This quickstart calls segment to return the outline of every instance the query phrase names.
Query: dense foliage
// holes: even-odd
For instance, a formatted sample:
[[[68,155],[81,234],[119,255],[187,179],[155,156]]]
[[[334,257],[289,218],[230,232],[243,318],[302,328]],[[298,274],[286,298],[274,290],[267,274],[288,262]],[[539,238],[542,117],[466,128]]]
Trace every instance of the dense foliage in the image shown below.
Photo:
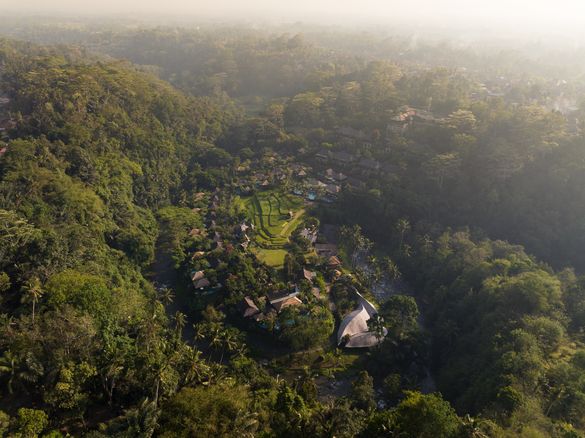
[[[273,36],[243,29],[190,30],[158,29],[71,32],[58,27],[27,36],[36,39],[80,44],[85,48],[36,46],[0,39],[0,386],[0,435],[19,436],[316,436],[402,436],[425,437],[538,436],[577,437],[585,434],[585,292],[583,244],[583,133],[574,122],[583,116],[581,79],[556,82],[540,68],[537,76],[521,80],[502,54],[499,74],[456,69],[459,62],[488,63],[468,52],[457,63],[439,49],[424,45],[399,60],[395,40],[368,46],[367,57],[354,56],[364,42],[350,35],[333,42],[330,34]],[[360,302],[358,296],[376,301],[380,313],[366,322],[380,343],[361,355],[342,350],[334,329]],[[317,256],[316,245],[332,240],[323,223],[335,229],[340,259]],[[574,96],[575,108],[550,111],[569,92]],[[288,306],[274,305],[284,293]],[[311,202],[294,201],[299,192]],[[241,316],[250,310],[256,320]]]

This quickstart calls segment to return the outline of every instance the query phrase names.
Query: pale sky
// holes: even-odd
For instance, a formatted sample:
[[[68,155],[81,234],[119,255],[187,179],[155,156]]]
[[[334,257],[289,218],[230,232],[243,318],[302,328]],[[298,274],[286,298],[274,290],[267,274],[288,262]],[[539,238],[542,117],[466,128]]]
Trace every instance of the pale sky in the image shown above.
[[[207,17],[229,20],[235,18],[246,19],[262,19],[271,18],[279,20],[317,22],[324,24],[344,22],[374,22],[381,23],[387,20],[402,20],[433,23],[444,26],[474,22],[533,30],[538,29],[546,31],[555,29],[568,30],[585,29],[585,0],[392,0],[0,0],[0,11],[45,14],[112,14],[125,15],[129,14]]]

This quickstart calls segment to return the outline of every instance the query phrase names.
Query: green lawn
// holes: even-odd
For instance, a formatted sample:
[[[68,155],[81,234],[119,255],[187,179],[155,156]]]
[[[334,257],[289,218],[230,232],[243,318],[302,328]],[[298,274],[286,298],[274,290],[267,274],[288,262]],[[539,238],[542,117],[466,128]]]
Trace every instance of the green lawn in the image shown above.
[[[281,268],[284,262],[284,258],[287,253],[284,249],[274,249],[254,248],[252,251],[255,253],[259,260],[271,267],[277,268]]]

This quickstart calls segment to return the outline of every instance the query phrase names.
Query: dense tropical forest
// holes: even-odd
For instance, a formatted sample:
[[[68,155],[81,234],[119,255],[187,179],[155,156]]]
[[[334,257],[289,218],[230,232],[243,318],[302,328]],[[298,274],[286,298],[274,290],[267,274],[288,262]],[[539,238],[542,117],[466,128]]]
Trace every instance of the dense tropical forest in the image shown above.
[[[111,23],[0,21],[0,203],[0,436],[15,437],[307,437],[585,437],[585,130],[584,66],[570,60],[579,53],[559,53],[545,60],[529,51],[487,50],[482,54],[456,46],[317,28],[288,31],[242,27],[140,27]]]

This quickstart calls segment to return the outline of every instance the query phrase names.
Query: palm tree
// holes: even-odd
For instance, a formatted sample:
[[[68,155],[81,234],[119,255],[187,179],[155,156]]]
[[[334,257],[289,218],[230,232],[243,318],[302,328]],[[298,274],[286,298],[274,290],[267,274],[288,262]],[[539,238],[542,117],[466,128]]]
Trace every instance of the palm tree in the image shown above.
[[[199,324],[193,324],[194,334],[194,340],[197,341],[203,340],[206,338],[207,334],[206,325],[202,323],[197,323]]]
[[[122,362],[115,356],[114,361],[108,364],[101,369],[100,372],[102,383],[103,388],[107,395],[108,399],[108,405],[112,407],[114,391],[119,377],[124,369]]]
[[[184,384],[188,385],[195,382],[200,382],[206,378],[209,374],[209,367],[201,358],[201,353],[200,351],[190,347],[189,346],[186,355],[187,367],[184,378]]]
[[[420,240],[421,246],[422,248],[425,252],[430,250],[432,247],[433,242],[431,238],[428,234],[424,234]]]
[[[166,306],[170,304],[174,301],[175,296],[173,290],[165,286],[164,286],[160,288],[158,292],[159,296],[159,300]]]
[[[123,417],[130,426],[130,429],[135,431],[138,436],[149,438],[153,436],[157,423],[159,412],[156,401],[150,401],[147,397],[136,407],[125,411]]]
[[[207,340],[212,348],[217,351],[222,348],[224,340],[223,339],[223,329],[221,325],[214,323],[208,323],[209,327],[206,336]],[[223,358],[223,352],[222,355]]]
[[[234,351],[235,351],[236,355],[236,356],[241,357],[245,356],[248,352],[249,351],[247,346],[246,344],[242,342],[238,342],[238,344]]]
[[[7,384],[9,394],[13,394],[13,384],[16,373],[17,367],[17,360],[15,355],[8,349],[0,358],[0,374],[8,374],[9,378]]]
[[[154,400],[155,406],[158,406],[160,390],[161,383],[162,383],[164,378],[164,374],[168,365],[168,361],[164,363],[159,362],[154,365],[155,383],[154,396]]]
[[[26,282],[22,289],[24,293],[21,300],[22,303],[32,303],[32,323],[34,326],[35,318],[35,313],[36,305],[40,298],[43,296],[44,292],[42,289],[41,283],[37,276]]]
[[[174,316],[175,324],[176,335],[177,339],[180,339],[182,335],[183,328],[185,327],[186,323],[186,316],[183,312],[177,311]]]
[[[383,260],[384,269],[391,280],[396,280],[400,278],[401,274],[397,264],[388,257],[385,257]]]
[[[369,331],[373,332],[376,338],[378,347],[380,346],[381,342],[385,335],[384,332],[385,329],[384,324],[384,319],[378,314],[374,314],[367,322]]]
[[[468,414],[463,418],[462,424],[463,428],[467,437],[474,438],[488,438],[488,435],[482,431],[480,422]]]
[[[258,427],[258,414],[253,412],[245,412],[241,410],[238,410],[236,417],[233,423],[233,427],[232,431],[234,436],[239,436],[243,438],[253,438]]]
[[[402,247],[404,239],[405,234],[410,230],[410,224],[408,220],[404,218],[401,219],[397,221],[396,228],[397,230],[400,234],[400,238],[399,249],[402,249]]]
[[[226,349],[228,352],[235,348],[236,344],[234,336],[232,332],[228,330],[224,330],[220,335],[218,345],[221,346],[221,352],[220,359],[219,363],[222,364],[224,356]]]
[[[410,245],[406,244],[404,244],[404,246],[402,248],[402,253],[404,257],[408,257],[407,258],[412,256],[412,248]]]

